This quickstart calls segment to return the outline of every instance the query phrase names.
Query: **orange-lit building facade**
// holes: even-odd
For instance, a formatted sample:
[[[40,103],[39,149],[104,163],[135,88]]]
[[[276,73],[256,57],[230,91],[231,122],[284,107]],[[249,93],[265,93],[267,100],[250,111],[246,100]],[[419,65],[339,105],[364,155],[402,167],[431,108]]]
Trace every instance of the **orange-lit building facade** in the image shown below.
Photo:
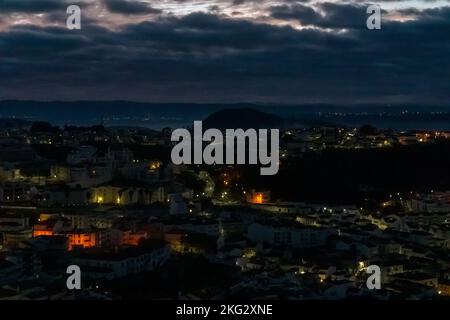
[[[32,235],[33,237],[46,236],[53,236],[54,234],[53,229],[54,228],[46,224],[36,224],[35,226],[34,224]]]
[[[87,232],[88,233],[73,232],[66,235],[68,239],[68,249],[69,251],[76,247],[84,248],[88,248],[96,246],[97,242],[97,238],[95,233]],[[48,236],[57,236],[52,229],[44,225],[35,225],[33,229],[33,237]]]
[[[72,232],[68,234],[69,246],[68,248],[70,252],[72,250],[75,248],[89,248],[94,247],[96,246],[98,242],[96,233],[92,232]]]
[[[269,203],[270,201],[271,196],[270,195],[270,191],[258,191],[252,190],[251,192],[247,193],[246,198],[247,202],[253,204],[262,204]]]
[[[446,280],[448,281],[445,281],[439,282],[438,286],[438,290],[437,288],[439,295],[450,297],[450,281]]]
[[[132,246],[137,246],[144,240],[148,238],[147,234],[146,232],[142,232],[134,233],[130,231],[123,233],[121,244],[123,245]]]
[[[165,234],[164,239],[167,243],[168,242],[172,252],[176,252],[180,253],[184,250],[184,246],[185,240],[187,236],[185,232],[181,230],[175,229],[172,230],[168,231]]]

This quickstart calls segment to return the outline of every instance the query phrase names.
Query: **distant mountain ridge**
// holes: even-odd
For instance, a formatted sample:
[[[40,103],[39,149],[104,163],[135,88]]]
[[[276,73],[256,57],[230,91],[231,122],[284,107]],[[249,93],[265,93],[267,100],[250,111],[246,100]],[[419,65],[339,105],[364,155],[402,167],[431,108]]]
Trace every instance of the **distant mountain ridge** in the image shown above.
[[[61,102],[56,101],[50,102],[26,101],[17,101],[10,100],[6,101],[0,101],[0,118],[10,118],[23,119],[31,121],[47,121],[57,125],[73,124],[74,125],[87,125],[102,124],[106,126],[127,126],[146,127],[158,129],[165,127],[182,127],[190,125],[196,120],[202,120],[212,113],[223,109],[238,108],[260,108],[256,105],[243,103],[235,104],[218,104],[166,103],[146,103],[122,101],[95,101]]]
[[[54,101],[48,102],[36,101],[0,100],[0,118],[9,119],[23,119],[27,121],[47,121],[55,125],[76,125],[81,126],[102,124],[108,127],[143,127],[159,130],[165,127],[177,128],[191,126],[195,120],[208,120],[220,126],[221,121],[215,120],[213,114],[222,110],[238,110],[251,109],[283,119],[285,126],[295,127],[332,125],[347,125],[352,127],[370,124],[379,128],[396,128],[404,130],[417,129],[444,130],[450,130],[450,106],[429,106],[400,104],[396,105],[376,105],[364,104],[344,106],[340,105],[324,104],[279,105],[275,104],[241,103],[229,104],[169,103],[152,103],[121,101]],[[227,115],[221,120],[236,126],[241,120],[244,127],[253,121],[257,124],[265,122],[264,126],[279,125],[281,119],[267,118],[260,113],[256,113],[251,116],[238,112],[231,115]]]
[[[199,119],[201,119],[213,112],[223,109],[230,108],[244,108],[259,107],[256,105],[244,103],[230,104],[207,104],[185,103],[147,103],[124,101],[76,101],[72,102],[62,101],[50,101],[48,102],[36,101],[0,100],[0,117],[34,118],[42,120],[50,120],[55,119],[60,120],[64,119],[73,120],[92,118],[100,119],[113,116],[122,117],[128,117],[133,116],[138,117],[164,114],[163,115],[167,117],[180,115],[180,113],[188,113]]]

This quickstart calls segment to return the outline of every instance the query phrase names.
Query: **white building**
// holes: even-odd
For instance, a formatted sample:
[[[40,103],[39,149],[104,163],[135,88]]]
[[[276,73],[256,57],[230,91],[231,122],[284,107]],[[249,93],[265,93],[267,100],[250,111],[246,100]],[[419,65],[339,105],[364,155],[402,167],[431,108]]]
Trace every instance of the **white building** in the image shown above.
[[[194,222],[175,225],[167,226],[167,229],[171,229],[176,228],[189,232],[204,234],[215,237],[219,235],[219,223],[216,221],[192,221]]]
[[[130,205],[139,204],[146,205],[158,202],[164,202],[165,196],[165,189],[162,187],[148,187],[144,186],[140,187],[135,187],[131,186],[125,187],[113,185],[104,185],[96,187],[90,189],[90,203],[98,204],[119,205]]]
[[[131,274],[150,271],[164,264],[170,258],[170,248],[165,244],[161,244],[145,251],[141,248],[132,248],[116,253],[86,254],[73,259],[74,264],[79,265],[83,273],[92,278],[106,278],[109,280],[121,278],[125,277]]]
[[[248,237],[252,242],[261,243],[266,243],[272,245],[285,245],[297,248],[304,248],[324,245],[328,235],[328,230],[323,228],[307,227],[300,225],[296,225],[293,221],[293,225],[286,225],[279,223],[266,224],[256,223],[251,224],[248,228]]]
[[[72,152],[67,156],[66,162],[71,165],[77,165],[83,163],[92,161],[98,149],[93,146],[85,145],[87,146],[81,146]]]

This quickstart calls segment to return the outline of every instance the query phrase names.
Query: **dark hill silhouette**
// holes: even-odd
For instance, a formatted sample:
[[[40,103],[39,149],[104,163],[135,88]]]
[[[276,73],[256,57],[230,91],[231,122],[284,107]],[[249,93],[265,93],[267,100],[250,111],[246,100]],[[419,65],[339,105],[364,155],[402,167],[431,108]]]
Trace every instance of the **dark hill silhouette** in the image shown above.
[[[0,118],[0,128],[4,129],[21,128],[27,128],[31,126],[32,122],[20,119],[2,118]]]
[[[215,128],[223,130],[228,128],[231,129],[239,128],[246,129],[252,128],[256,129],[265,128],[279,128],[283,127],[285,122],[283,118],[275,115],[250,108],[241,108],[239,109],[227,109],[216,112],[207,117],[203,122],[204,129]]]
[[[181,127],[192,126],[193,121],[207,118],[210,114],[223,110],[236,110],[251,109],[283,118],[284,127],[332,126],[336,125],[343,126],[358,127],[367,124],[380,128],[391,128],[405,130],[425,129],[430,130],[450,130],[450,105],[435,106],[431,105],[411,105],[407,104],[383,105],[354,104],[348,105],[310,104],[295,105],[248,103],[211,104],[185,103],[150,103],[123,101],[33,101],[4,100],[0,102],[0,118],[9,119],[25,119],[30,122],[39,121],[47,121],[54,125],[62,126],[67,125],[77,125],[88,126],[101,124],[109,127],[114,126],[135,126],[159,129],[166,127],[177,128]],[[242,126],[246,127],[251,126],[254,120],[257,124],[253,127],[267,126],[263,116],[261,120],[262,125],[258,123],[259,116],[246,116],[245,111],[241,115],[238,111],[233,114],[229,123],[234,123],[232,127]],[[10,121],[4,124],[8,126],[22,125]],[[270,120],[268,128],[272,125],[279,126],[278,119],[274,124]],[[246,117],[251,119],[243,121]],[[407,107],[408,113],[404,112]],[[239,124],[242,119],[243,125]]]

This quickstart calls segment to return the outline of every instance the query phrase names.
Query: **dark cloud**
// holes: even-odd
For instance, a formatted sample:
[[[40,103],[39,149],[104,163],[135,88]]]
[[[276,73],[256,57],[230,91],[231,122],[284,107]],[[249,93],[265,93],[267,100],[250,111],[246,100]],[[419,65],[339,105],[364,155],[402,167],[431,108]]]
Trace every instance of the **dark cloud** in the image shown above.
[[[54,0],[0,0],[0,13],[11,13],[15,12],[20,13],[47,13],[58,10],[63,10],[64,12],[69,4],[88,4],[84,1]]]
[[[361,3],[359,4],[350,4],[328,3],[326,2],[318,4],[314,9],[313,7],[297,3],[292,5],[284,5],[271,7],[271,15],[275,18],[285,20],[298,20],[302,25],[309,26],[314,26],[324,28],[360,28],[361,26],[365,26],[367,15],[366,11],[368,4]]]
[[[131,0],[104,0],[104,2],[109,11],[114,13],[127,14],[152,14],[159,13],[162,11],[153,8],[146,2]]]
[[[0,12],[4,13],[13,12],[28,12],[32,13],[45,12],[62,8],[63,6],[62,1],[50,0],[1,0],[0,3]]]

